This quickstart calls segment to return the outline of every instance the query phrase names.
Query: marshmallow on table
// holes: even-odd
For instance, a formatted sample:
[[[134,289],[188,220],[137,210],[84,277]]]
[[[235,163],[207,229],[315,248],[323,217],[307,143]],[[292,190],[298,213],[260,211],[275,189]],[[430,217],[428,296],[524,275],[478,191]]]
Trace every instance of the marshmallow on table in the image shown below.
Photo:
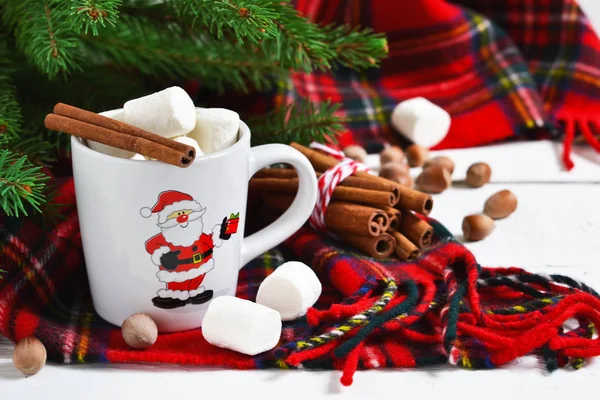
[[[88,140],[87,143],[90,148],[95,151],[108,155],[121,158],[132,158],[135,154],[135,153],[125,150],[117,148],[100,143]],[[112,110],[100,113],[98,114],[121,122],[125,121],[124,120],[124,114],[123,110]]]
[[[232,296],[222,296],[212,299],[202,322],[202,335],[210,344],[252,356],[273,349],[278,343],[281,335],[282,325],[279,314],[274,310],[259,304]]]
[[[227,109],[219,108],[198,108],[196,111],[196,124],[194,130],[187,135],[196,140],[205,154],[208,154],[220,151],[236,143],[238,136],[240,122],[239,115],[235,112]]]
[[[164,90],[139,98],[128,101],[124,105],[124,122],[153,133],[169,138],[184,135],[193,130],[196,124],[196,119],[195,106],[192,100],[186,92],[181,87],[171,87]]]
[[[308,308],[315,304],[321,294],[322,286],[314,271],[306,265],[300,262],[286,262],[279,267],[261,283],[257,295],[256,302],[263,305],[278,311],[283,321],[288,321],[293,320],[302,316],[307,312]]]
[[[414,143],[429,148],[434,146],[442,141],[448,132],[451,122],[450,114],[440,107],[426,99],[421,97],[417,97],[399,103],[394,109],[391,116],[391,122],[394,127]]]

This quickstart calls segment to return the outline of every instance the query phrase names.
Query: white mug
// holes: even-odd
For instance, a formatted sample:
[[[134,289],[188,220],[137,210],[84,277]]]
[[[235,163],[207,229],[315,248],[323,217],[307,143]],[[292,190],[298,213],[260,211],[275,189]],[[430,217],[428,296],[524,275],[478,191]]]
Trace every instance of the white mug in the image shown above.
[[[181,168],[157,161],[141,161],[115,157],[92,150],[83,139],[72,137],[72,159],[77,206],[87,272],[94,306],[98,314],[108,322],[120,326],[126,318],[135,313],[146,313],[154,320],[161,332],[181,331],[200,327],[209,302],[214,296],[235,295],[239,270],[248,262],[265,251],[281,243],[302,226],[309,216],[316,202],[317,188],[315,173],[305,156],[289,146],[278,144],[250,147],[250,129],[241,121],[238,141],[224,150],[199,157],[188,168]],[[296,169],[299,177],[299,190],[290,208],[276,221],[262,230],[244,238],[245,216],[249,179],[259,169],[275,163],[289,163]],[[110,115],[121,110],[115,110],[104,115]]]

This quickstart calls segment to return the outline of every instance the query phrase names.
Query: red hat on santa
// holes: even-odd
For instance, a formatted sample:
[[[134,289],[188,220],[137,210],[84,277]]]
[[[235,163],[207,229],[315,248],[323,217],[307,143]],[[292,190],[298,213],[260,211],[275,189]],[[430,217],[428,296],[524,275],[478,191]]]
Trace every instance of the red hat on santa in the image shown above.
[[[158,213],[160,223],[164,222],[171,213],[179,210],[190,209],[193,211],[204,211],[200,203],[194,200],[192,196],[178,191],[171,190],[160,193],[160,194],[156,203],[152,208],[145,207],[140,210],[141,217],[148,218],[153,214]]]

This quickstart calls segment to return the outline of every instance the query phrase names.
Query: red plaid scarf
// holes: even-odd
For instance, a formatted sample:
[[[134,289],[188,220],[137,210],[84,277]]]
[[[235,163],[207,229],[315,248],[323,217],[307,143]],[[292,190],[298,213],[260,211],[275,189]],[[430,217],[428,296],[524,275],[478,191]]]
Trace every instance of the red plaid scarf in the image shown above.
[[[54,224],[44,224],[33,218],[14,219],[0,216],[1,268],[6,270],[0,283],[0,333],[14,341],[33,334],[46,344],[49,360],[60,363],[87,362],[155,362],[229,366],[236,368],[323,368],[344,370],[342,382],[348,385],[356,368],[416,367],[447,362],[465,368],[493,368],[527,354],[537,354],[549,370],[568,365],[579,369],[587,357],[600,355],[600,339],[591,339],[600,322],[600,300],[597,293],[586,285],[560,275],[534,275],[517,268],[484,269],[440,224],[430,221],[436,228],[433,248],[413,263],[372,260],[307,228],[299,231],[282,246],[264,254],[241,270],[237,295],[252,300],[261,281],[286,259],[300,258],[314,268],[325,288],[317,305],[303,319],[285,324],[278,349],[253,358],[208,345],[198,330],[162,335],[151,349],[136,352],[124,344],[119,329],[101,320],[93,310],[85,271],[71,179],[60,187],[58,202],[64,204],[59,213],[65,217]],[[279,103],[302,95],[318,102],[327,99],[343,103],[343,113],[351,119],[341,144],[357,142],[368,145],[400,140],[388,124],[390,111],[398,101],[415,96],[426,96],[453,114],[453,127],[442,147],[473,146],[512,137],[534,138],[540,130],[552,133],[564,129],[567,146],[578,131],[592,143],[599,97],[598,40],[573,0],[487,1],[463,0],[455,3],[474,7],[472,12],[438,0],[412,2],[332,0],[328,2],[298,1],[298,7],[317,20],[361,22],[389,35],[391,55],[380,70],[357,75],[341,69],[335,76],[295,74],[286,90],[278,98]],[[577,318],[580,327],[565,333],[562,323],[569,318]]]
[[[600,129],[600,41],[575,0],[426,0],[412,1],[296,0],[297,8],[316,21],[324,23],[334,22],[358,25],[386,33],[389,44],[389,58],[383,61],[381,69],[358,74],[342,68],[333,75],[322,73],[295,73],[277,99],[279,105],[303,97],[315,102],[330,100],[342,104],[341,114],[349,118],[348,129],[341,139],[341,146],[357,143],[377,151],[382,143],[403,141],[390,124],[390,112],[399,101],[418,96],[426,97],[452,114],[452,123],[449,134],[435,149],[469,147],[511,139],[532,139],[564,136],[564,163],[571,169],[570,150],[576,134],[600,152],[600,143],[595,137]]]
[[[0,289],[0,333],[14,341],[34,334],[47,348],[49,360],[59,363],[122,362],[172,363],[229,366],[235,368],[302,368],[343,370],[342,383],[349,385],[356,369],[424,366],[447,363],[466,368],[493,368],[528,354],[538,354],[549,370],[566,365],[581,368],[585,358],[600,355],[600,339],[592,339],[593,327],[600,326],[600,299],[594,290],[567,277],[556,275],[535,275],[517,268],[497,269],[481,268],[468,250],[453,239],[447,230],[436,222],[432,249],[413,263],[402,263],[392,259],[377,261],[357,254],[353,249],[322,236],[307,228],[302,229],[279,248],[268,252],[242,269],[237,293],[239,297],[254,300],[259,283],[284,261],[283,252],[292,253],[287,258],[300,259],[313,267],[325,287],[316,308],[310,309],[306,317],[285,324],[280,344],[275,350],[255,357],[246,356],[212,346],[203,339],[200,329],[160,335],[156,344],[145,351],[133,350],[124,343],[119,328],[106,323],[94,312],[86,276],[71,179],[60,188],[58,202],[65,204],[59,212],[65,217],[54,224],[43,225],[32,219],[0,218],[4,275]],[[564,333],[563,324],[569,317],[579,319],[580,328]]]

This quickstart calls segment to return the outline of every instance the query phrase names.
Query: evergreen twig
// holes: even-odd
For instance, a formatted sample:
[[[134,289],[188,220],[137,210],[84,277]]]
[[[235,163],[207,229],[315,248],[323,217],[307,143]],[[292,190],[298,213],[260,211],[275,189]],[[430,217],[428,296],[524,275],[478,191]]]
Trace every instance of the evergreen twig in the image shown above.
[[[21,110],[16,98],[16,91],[14,87],[7,76],[0,76],[0,145],[12,139],[17,138],[22,124]]]
[[[31,62],[40,70],[51,78],[60,73],[64,74],[80,68],[81,54],[79,50],[79,41],[71,32],[70,25],[66,17],[69,13],[52,8],[49,0],[29,0],[9,1],[3,0],[4,9],[3,16],[6,25],[15,32],[17,44]]]
[[[71,25],[71,29],[77,33],[82,33],[87,34],[90,30],[93,35],[98,35],[98,25],[105,27],[108,25],[114,27],[117,20],[122,0],[51,0],[51,5],[57,10],[64,12],[66,19]]]
[[[31,207],[40,212],[39,206],[46,200],[43,191],[46,185],[45,182],[50,178],[41,172],[41,167],[36,167],[31,164],[26,156],[19,156],[6,149],[0,150],[0,206],[5,213],[9,216],[13,215],[18,217],[20,213],[27,215],[27,208]]]
[[[374,67],[378,67],[382,58],[386,57],[388,50],[387,40],[384,35],[375,33],[369,28],[362,29],[345,25],[338,26],[330,25],[326,27],[326,41],[331,49],[336,55],[334,62],[341,65],[354,69],[362,69]]]
[[[341,105],[328,102],[317,104],[307,101],[300,101],[291,103],[264,116],[250,118],[248,122],[252,132],[252,145],[258,145],[268,143],[281,143],[288,144],[292,142],[297,142],[306,145],[313,141],[322,143],[329,142],[336,142],[338,134],[344,129],[343,125],[344,119],[336,114]]]
[[[387,44],[383,35],[374,33],[369,29],[361,29],[342,26],[336,28],[332,26],[322,27],[310,21],[303,16],[289,3],[275,0],[171,0],[170,4],[181,15],[191,14],[220,38],[226,33],[236,38],[240,45],[246,39],[258,45],[263,54],[274,54],[282,67],[309,72],[316,69],[325,70],[333,68],[337,63],[356,69],[361,69],[377,66],[379,62],[387,53]]]
[[[272,0],[171,0],[170,4],[179,15],[192,15],[197,19],[219,38],[223,37],[224,33],[233,34],[241,45],[247,39],[255,44],[266,38],[275,38],[278,34],[278,28],[275,22],[279,15],[277,3]]]

